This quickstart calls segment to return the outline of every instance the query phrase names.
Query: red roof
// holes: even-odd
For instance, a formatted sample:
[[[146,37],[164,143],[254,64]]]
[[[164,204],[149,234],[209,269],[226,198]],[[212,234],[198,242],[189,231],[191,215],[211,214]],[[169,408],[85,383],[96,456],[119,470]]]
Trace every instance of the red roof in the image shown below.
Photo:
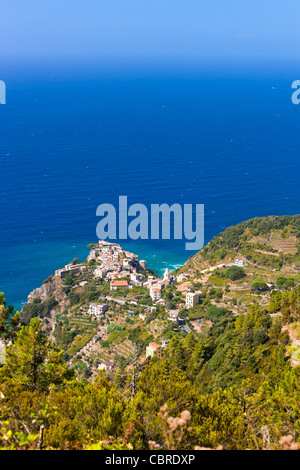
[[[121,280],[117,281],[111,281],[111,286],[114,287],[127,287],[128,285],[128,281],[124,280]]]
[[[149,343],[149,346],[156,348],[160,347],[160,345],[154,342],[150,342],[152,343]]]

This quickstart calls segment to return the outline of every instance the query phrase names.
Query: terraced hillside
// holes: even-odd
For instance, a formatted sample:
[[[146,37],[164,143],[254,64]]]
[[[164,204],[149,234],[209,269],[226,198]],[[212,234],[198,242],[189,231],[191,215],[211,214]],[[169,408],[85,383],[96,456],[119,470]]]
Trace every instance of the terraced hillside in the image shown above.
[[[256,218],[249,220],[228,228],[210,241],[202,250],[190,258],[188,262],[181,268],[180,272],[188,272],[195,274],[200,271],[215,264],[230,262],[237,258],[246,262],[250,265],[259,268],[266,268],[271,271],[274,270],[289,273],[300,272],[300,215],[293,216],[273,216],[261,218]]]

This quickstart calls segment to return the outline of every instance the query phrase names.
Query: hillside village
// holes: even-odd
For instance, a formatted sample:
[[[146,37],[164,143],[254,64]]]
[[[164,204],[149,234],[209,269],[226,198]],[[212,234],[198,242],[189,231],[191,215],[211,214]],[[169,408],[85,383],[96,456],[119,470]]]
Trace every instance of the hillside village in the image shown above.
[[[188,324],[188,318],[180,317],[180,311],[193,307],[199,303],[199,293],[186,290],[185,297],[180,293],[179,304],[172,306],[165,295],[169,290],[176,291],[176,285],[189,277],[172,275],[167,267],[162,278],[147,269],[146,261],[138,259],[137,255],[124,250],[119,244],[101,240],[91,247],[90,253],[85,263],[80,263],[76,260],[60,269],[56,270],[54,276],[50,276],[43,285],[28,295],[28,302],[22,312],[24,319],[28,310],[37,306],[41,307],[51,299],[53,308],[42,317],[45,330],[50,337],[59,343],[62,329],[69,329],[77,333],[72,342],[68,344],[67,353],[68,365],[74,364],[88,372],[103,369],[111,372],[116,364],[114,358],[122,358],[130,364],[134,354],[134,339],[127,338],[123,341],[119,341],[126,327],[130,337],[130,330],[139,328],[146,331],[141,334],[154,341],[146,341],[139,355],[142,362],[152,356],[161,357],[173,333],[180,332],[187,334],[191,332],[191,328]],[[82,327],[79,334],[78,326]],[[89,298],[94,301],[87,302]],[[198,324],[195,328],[199,330]]]
[[[216,318],[228,311],[234,316],[246,313],[249,305],[267,306],[273,291],[281,287],[285,288],[285,283],[295,286],[299,281],[298,264],[284,262],[282,268],[274,266],[272,258],[286,255],[297,254],[295,235],[289,231],[279,236],[280,230],[273,231],[267,238],[273,242],[273,247],[267,244],[267,240],[260,236],[260,246],[247,229],[249,241],[240,243],[238,248],[227,248],[226,255],[216,256],[216,248],[212,250],[213,256],[208,257],[210,246],[216,244],[215,240],[189,260],[184,266],[171,273],[167,267],[162,278],[148,268],[145,260],[139,260],[138,256],[123,249],[119,244],[101,240],[96,244],[92,244],[87,260],[81,264],[77,259],[57,271],[45,281],[43,285],[29,294],[27,304],[22,308],[21,316],[25,321],[34,316],[42,318],[44,331],[65,351],[65,357],[69,365],[75,367],[78,373],[90,377],[102,368],[112,375],[120,370],[129,370],[137,360],[142,364],[153,356],[161,358],[173,335],[185,336],[192,332],[205,336]],[[254,253],[261,257],[258,263],[253,255],[247,256],[244,245],[254,244]],[[298,339],[294,338],[295,353],[299,348]],[[281,251],[275,251],[274,239]],[[217,241],[222,243],[222,233]],[[281,315],[276,312],[273,316]]]

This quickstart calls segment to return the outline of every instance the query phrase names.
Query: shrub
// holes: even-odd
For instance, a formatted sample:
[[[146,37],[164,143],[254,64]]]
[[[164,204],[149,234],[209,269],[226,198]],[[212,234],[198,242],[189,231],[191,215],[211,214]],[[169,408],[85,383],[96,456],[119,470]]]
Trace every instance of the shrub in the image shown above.
[[[237,280],[238,280],[246,276],[245,271],[240,267],[236,266],[232,266],[228,268],[226,272],[226,278],[227,278],[234,281]]]
[[[268,291],[269,289],[268,285],[264,282],[260,281],[257,281],[253,283],[252,288],[252,292],[256,292],[259,293]]]

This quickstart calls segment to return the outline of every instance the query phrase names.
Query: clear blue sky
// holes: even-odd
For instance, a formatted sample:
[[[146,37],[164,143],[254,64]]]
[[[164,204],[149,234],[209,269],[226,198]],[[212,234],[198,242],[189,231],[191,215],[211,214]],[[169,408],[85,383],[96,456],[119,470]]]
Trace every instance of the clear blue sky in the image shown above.
[[[53,59],[62,58],[132,59],[199,58],[265,58],[299,59],[300,51],[300,0],[198,0],[1,0],[0,58],[23,58],[28,59],[46,57]]]

